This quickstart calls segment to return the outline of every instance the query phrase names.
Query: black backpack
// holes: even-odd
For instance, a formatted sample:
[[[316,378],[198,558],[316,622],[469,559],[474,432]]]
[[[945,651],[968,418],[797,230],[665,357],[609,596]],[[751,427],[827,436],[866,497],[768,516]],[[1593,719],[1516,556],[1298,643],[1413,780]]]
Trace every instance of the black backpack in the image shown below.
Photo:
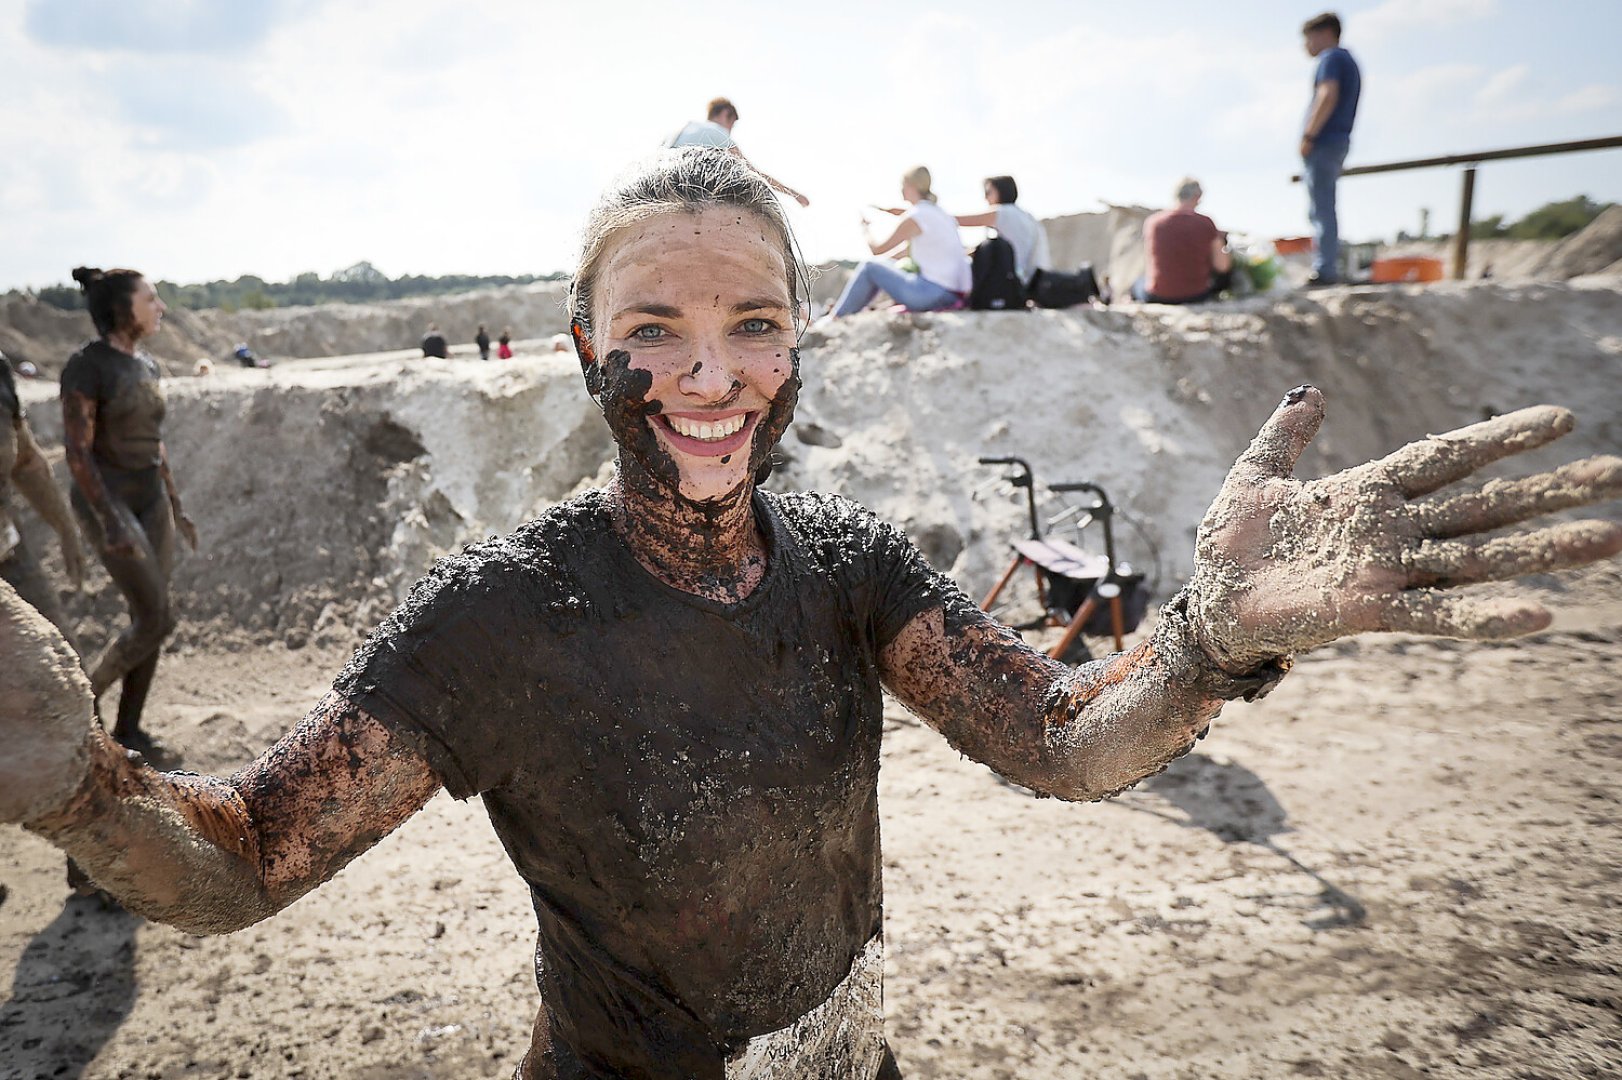
[[[968,307],[977,310],[1023,310],[1026,302],[1025,290],[1017,272],[1014,250],[1008,241],[999,237],[991,237],[975,247],[971,261],[971,290],[968,297]]]
[[[1101,294],[1101,290],[1090,264],[1084,264],[1074,273],[1047,270],[1038,270],[1033,276],[1030,289],[1032,299],[1039,308],[1065,308],[1085,303]]]

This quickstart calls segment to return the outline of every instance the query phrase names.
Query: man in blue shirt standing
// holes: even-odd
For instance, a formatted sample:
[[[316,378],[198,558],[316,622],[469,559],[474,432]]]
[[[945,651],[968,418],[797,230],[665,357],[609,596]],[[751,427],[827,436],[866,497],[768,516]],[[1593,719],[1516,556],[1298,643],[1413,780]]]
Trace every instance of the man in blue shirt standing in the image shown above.
[[[1336,185],[1346,158],[1360,94],[1360,70],[1349,52],[1340,46],[1341,22],[1335,13],[1324,13],[1306,22],[1302,28],[1307,53],[1318,60],[1314,78],[1314,92],[1305,123],[1300,150],[1305,165],[1304,174],[1316,244],[1312,276],[1308,286],[1336,283],[1339,277],[1339,243],[1336,204]]]

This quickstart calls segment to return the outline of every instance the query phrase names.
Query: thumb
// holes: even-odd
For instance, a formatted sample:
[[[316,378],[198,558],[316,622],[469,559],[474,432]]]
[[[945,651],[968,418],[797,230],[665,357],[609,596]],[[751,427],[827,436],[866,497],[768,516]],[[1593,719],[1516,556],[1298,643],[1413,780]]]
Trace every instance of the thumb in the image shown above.
[[[1317,387],[1304,383],[1288,392],[1245,451],[1239,457],[1230,471],[1226,482],[1252,486],[1269,479],[1290,477],[1301,454],[1319,430],[1324,416],[1324,397]]]

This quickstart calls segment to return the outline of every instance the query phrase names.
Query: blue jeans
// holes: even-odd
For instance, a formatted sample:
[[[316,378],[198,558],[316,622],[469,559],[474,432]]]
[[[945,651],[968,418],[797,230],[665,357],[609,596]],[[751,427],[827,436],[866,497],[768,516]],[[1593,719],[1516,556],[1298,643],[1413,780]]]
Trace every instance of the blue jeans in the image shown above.
[[[1315,247],[1313,272],[1323,280],[1337,280],[1339,276],[1339,242],[1336,203],[1336,185],[1349,149],[1349,141],[1315,142],[1304,160],[1304,177],[1309,203],[1309,216],[1314,229]]]
[[[869,260],[862,263],[849,280],[832,312],[836,316],[846,316],[861,310],[882,291],[911,311],[930,311],[950,306],[959,298],[958,294],[926,278],[897,269],[889,260]]]

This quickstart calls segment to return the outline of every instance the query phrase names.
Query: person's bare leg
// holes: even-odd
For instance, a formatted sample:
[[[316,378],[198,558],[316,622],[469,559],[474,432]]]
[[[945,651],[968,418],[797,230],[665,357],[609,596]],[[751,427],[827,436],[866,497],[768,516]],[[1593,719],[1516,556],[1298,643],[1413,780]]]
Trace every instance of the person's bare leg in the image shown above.
[[[161,641],[167,639],[174,629],[174,618],[168,594],[174,558],[174,527],[171,507],[167,500],[159,499],[139,515],[140,523],[155,556],[162,601],[162,632],[159,645],[133,667],[123,678],[113,736],[125,745],[149,754],[157,748],[149,736],[141,730],[140,723],[145,703],[153,681],[161,652]]]

